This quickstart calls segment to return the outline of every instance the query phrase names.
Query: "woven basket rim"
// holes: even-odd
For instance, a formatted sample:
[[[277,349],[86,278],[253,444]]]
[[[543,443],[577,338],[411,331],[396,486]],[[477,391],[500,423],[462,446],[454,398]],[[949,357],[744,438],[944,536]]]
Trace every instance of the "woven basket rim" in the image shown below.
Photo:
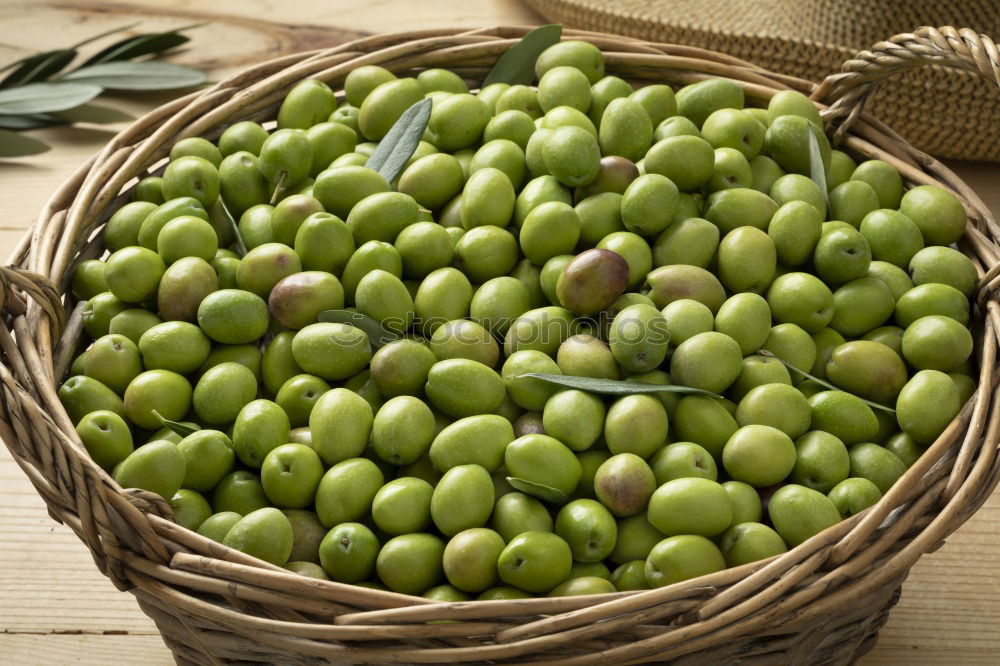
[[[755,99],[789,86],[814,94],[835,139],[854,154],[879,156],[897,167],[909,184],[931,182],[951,188],[967,208],[971,219],[963,247],[984,270],[977,301],[983,316],[980,389],[949,428],[877,505],[836,525],[781,556],[655,590],[617,593],[596,597],[437,604],[419,598],[332,582],[307,580],[216,544],[170,522],[167,503],[151,493],[123,490],[88,457],[54,394],[81,330],[79,306],[64,323],[62,295],[74,262],[97,255],[100,237],[90,237],[126,198],[120,189],[163,159],[175,139],[219,132],[227,123],[273,116],[281,96],[303,77],[341,81],[346,70],[375,61],[397,71],[449,63],[461,64],[463,73],[481,76],[489,63],[529,28],[503,27],[476,30],[443,29],[367,37],[332,49],[285,56],[258,65],[155,110],[125,129],[60,187],[12,258],[13,268],[0,271],[0,287],[15,286],[5,307],[16,339],[0,327],[0,344],[10,360],[0,365],[6,407],[0,411],[0,434],[57,518],[70,525],[90,548],[98,567],[122,589],[133,589],[144,603],[177,603],[187,613],[212,613],[166,593],[171,583],[180,587],[215,578],[270,590],[268,613],[284,626],[307,627],[272,608],[295,608],[281,589],[304,595],[313,614],[330,611],[319,602],[361,606],[362,610],[337,614],[333,627],[419,626],[434,636],[447,636],[452,627],[428,629],[425,621],[447,619],[473,620],[493,642],[481,658],[508,658],[503,650],[586,629],[589,622],[620,615],[639,622],[644,608],[672,608],[678,617],[702,627],[747,601],[752,592],[790,593],[796,584],[813,581],[797,593],[815,597],[816,584],[836,590],[836,578],[883,556],[888,560],[861,590],[899,583],[911,564],[967,519],[997,483],[996,451],[975,438],[988,426],[987,441],[995,441],[1000,419],[990,410],[1000,316],[996,296],[999,232],[989,210],[949,169],[913,148],[863,111],[865,99],[881,77],[902,68],[949,58],[969,69],[996,58],[996,46],[964,31],[925,29],[899,37],[845,65],[845,70],[816,85],[704,50],[583,31],[564,30],[564,37],[590,40],[606,51],[608,71],[636,81],[691,82],[725,70]],[[415,653],[368,652],[362,659],[414,658]],[[441,648],[441,659],[465,659],[464,647]],[[684,654],[683,640],[655,642],[656,636],[641,638]],[[497,624],[499,617],[536,617],[516,627]],[[921,532],[896,552],[890,552],[914,524]],[[244,615],[249,631],[263,628],[260,618]],[[641,654],[625,646],[616,656]]]

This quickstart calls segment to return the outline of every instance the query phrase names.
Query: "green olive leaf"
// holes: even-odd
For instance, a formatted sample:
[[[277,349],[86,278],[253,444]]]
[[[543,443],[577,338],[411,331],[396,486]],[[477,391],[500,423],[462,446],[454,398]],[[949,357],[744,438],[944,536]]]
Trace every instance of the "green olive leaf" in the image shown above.
[[[164,52],[188,42],[190,38],[179,33],[183,31],[198,27],[205,24],[195,24],[170,31],[137,35],[123,39],[109,46],[92,56],[84,62],[83,66],[123,60],[133,59],[141,56],[155,54]]]
[[[759,349],[756,354],[770,358],[774,358],[784,364],[788,369],[797,373],[821,385],[830,390],[845,392],[844,390],[832,384],[798,368],[765,349]],[[892,414],[896,413],[895,409],[875,402],[864,399],[859,396],[855,396],[874,409],[878,409]]]
[[[329,310],[322,312],[318,315],[318,321],[328,323],[341,323],[356,327],[363,331],[367,336],[372,349],[376,350],[396,340],[400,339],[400,335],[383,327],[379,321],[362,313],[352,310],[341,309],[339,310]]]
[[[85,83],[64,83],[48,82],[46,83],[34,83],[14,88],[0,90],[0,115],[14,115],[39,114],[67,110],[88,102],[102,92],[101,86]]]
[[[427,127],[432,107],[432,99],[426,98],[408,108],[400,117],[381,141],[366,162],[365,166],[380,173],[388,183],[393,183],[403,170],[416,149]]]
[[[37,139],[13,132],[8,130],[0,129],[0,157],[17,157],[37,154],[50,150],[49,145]]]
[[[829,211],[829,194],[827,188],[827,181],[821,151],[817,137],[813,131],[809,131],[808,134],[809,152],[810,177],[823,194],[827,209]],[[810,130],[813,129],[810,122]]]
[[[562,24],[549,24],[537,27],[525,34],[523,38],[501,55],[483,81],[482,87],[497,83],[507,83],[511,85],[530,85],[535,79],[535,63],[540,54],[548,48],[560,41],[562,34]]]
[[[519,376],[535,378],[545,382],[555,384],[588,392],[610,395],[625,395],[663,393],[667,392],[697,394],[709,396],[715,398],[722,398],[718,394],[702,389],[673,384],[663,385],[638,382],[542,373],[527,373]]]
[[[217,201],[231,228],[234,234],[237,249],[237,253],[240,257],[244,257],[247,253],[248,249],[242,236],[237,223],[228,209],[225,204],[222,197],[219,197]]]
[[[560,505],[566,503],[569,498],[567,494],[560,490],[549,486],[524,479],[516,477],[506,477],[507,482],[514,488],[519,491],[533,496],[546,502]]]
[[[185,88],[201,85],[207,80],[203,72],[187,67],[170,63],[146,60],[137,62],[121,61],[100,63],[88,66],[69,72],[58,80],[87,83],[107,89],[140,91],[145,90],[161,90]]]
[[[45,80],[54,75],[70,64],[77,54],[78,48],[114,33],[134,27],[137,23],[109,30],[87,38],[68,48],[52,50],[31,55],[13,62],[1,68],[0,71],[15,70],[0,82],[0,88],[19,86],[34,82]]]
[[[59,115],[51,114],[26,114],[24,115],[0,115],[0,129],[15,130],[20,131],[65,124],[70,122]]]
[[[59,49],[38,53],[18,61],[16,68],[0,82],[0,88],[6,88],[24,85],[45,80],[65,68],[75,57],[78,52],[74,49]]]
[[[158,33],[152,34],[140,35],[122,40],[110,46],[86,60],[83,64],[85,66],[129,59],[162,52],[169,50],[190,41],[189,37],[176,33]]]
[[[283,198],[284,192],[284,185],[288,175],[288,170],[280,170],[278,181],[274,183],[274,188],[272,192],[272,195],[269,201],[269,205],[274,206]]]
[[[152,413],[162,425],[183,438],[200,431],[200,428],[191,426],[187,424],[166,419],[155,410],[152,410]]]

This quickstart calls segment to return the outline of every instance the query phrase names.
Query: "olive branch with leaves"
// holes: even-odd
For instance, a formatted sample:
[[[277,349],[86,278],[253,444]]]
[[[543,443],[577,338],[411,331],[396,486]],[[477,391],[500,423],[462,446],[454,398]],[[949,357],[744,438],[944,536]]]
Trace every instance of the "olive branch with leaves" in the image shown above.
[[[51,148],[43,141],[18,133],[27,130],[82,122],[103,124],[132,120],[132,116],[120,110],[89,103],[106,91],[124,91],[128,92],[183,89],[203,85],[206,81],[205,73],[192,68],[156,60],[157,56],[171,51],[191,40],[184,32],[203,24],[186,26],[163,32],[135,34],[114,42],[74,66],[82,47],[136,27],[132,24],[101,33],[71,46],[35,53],[0,68],[0,74],[7,73],[0,81],[0,158],[38,154]]]

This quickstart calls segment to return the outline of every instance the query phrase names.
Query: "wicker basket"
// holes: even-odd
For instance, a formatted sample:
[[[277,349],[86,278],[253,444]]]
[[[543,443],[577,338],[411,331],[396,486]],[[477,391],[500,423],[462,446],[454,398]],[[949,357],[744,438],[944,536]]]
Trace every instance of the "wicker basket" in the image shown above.
[[[157,495],[121,488],[89,459],[54,392],[80,342],[80,311],[64,293],[74,263],[100,254],[99,231],[135,179],[159,167],[174,141],[191,135],[217,136],[223,127],[241,119],[272,119],[283,95],[299,80],[315,76],[337,87],[355,66],[377,63],[398,72],[445,65],[476,82],[526,28],[494,28],[471,32],[438,30],[372,37],[324,51],[291,55],[267,62],[154,111],[117,136],[54,194],[0,278],[3,317],[0,321],[0,435],[49,507],[51,516],[74,530],[91,551],[96,565],[118,588],[132,592],[157,625],[179,663],[269,662],[302,664],[476,662],[596,664],[675,660],[682,663],[714,661],[848,663],[871,648],[909,570],[922,554],[934,550],[986,500],[1000,477],[997,453],[1000,402],[995,393],[1000,312],[996,298],[1000,231],[985,205],[952,172],[910,146],[861,109],[877,82],[897,71],[935,62],[977,72],[997,85],[1000,58],[993,42],[966,30],[924,28],[876,45],[818,86],[699,48],[636,41],[595,33],[567,32],[566,36],[589,40],[605,51],[608,71],[638,83],[653,81],[681,84],[722,75],[741,83],[749,99],[759,103],[787,86],[808,92],[820,103],[832,137],[857,157],[878,157],[897,167],[909,184],[934,183],[957,193],[971,218],[962,245],[982,273],[976,304],[980,382],[976,394],[937,441],[876,506],[829,529],[782,556],[656,590],[589,597],[446,603],[301,577],[213,543],[171,522],[168,507]]]

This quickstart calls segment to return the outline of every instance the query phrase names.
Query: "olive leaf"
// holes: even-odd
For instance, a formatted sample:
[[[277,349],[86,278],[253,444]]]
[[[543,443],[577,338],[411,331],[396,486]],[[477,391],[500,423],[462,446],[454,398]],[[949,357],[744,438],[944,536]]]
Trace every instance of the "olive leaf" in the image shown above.
[[[810,177],[812,181],[818,186],[824,197],[827,209],[829,211],[829,194],[827,188],[827,181],[819,142],[814,131],[811,123],[809,123],[810,127],[808,132]]]
[[[155,410],[152,410],[152,413],[162,426],[167,428],[176,434],[183,438],[200,431],[200,428],[186,424],[166,419]]]
[[[53,114],[25,114],[23,115],[0,115],[0,129],[15,130],[26,130],[65,124],[70,122],[57,115]]]
[[[0,115],[0,129],[19,130],[25,130],[77,123],[98,124],[109,124],[132,121],[136,118],[125,111],[101,105],[91,104],[84,104],[67,110],[50,113],[46,113],[15,115]]]
[[[0,88],[20,86],[47,79],[65,68],[75,57],[78,52],[74,49],[58,49],[35,54],[19,61],[19,65],[0,82]]]
[[[79,47],[138,24],[130,24],[95,35],[69,47],[32,54],[0,68],[0,73],[7,72],[0,83],[0,158],[34,154],[50,149],[48,145],[35,139],[15,136],[10,132],[77,123],[108,124],[133,120],[132,115],[108,107],[86,104],[106,90],[162,90],[192,87],[204,83],[206,78],[202,72],[178,65],[150,60],[131,62],[127,59],[156,54],[186,43],[190,39],[179,32],[198,26],[188,26],[165,32],[137,35],[117,41],[86,60],[81,68],[58,75],[76,59]]]
[[[113,29],[85,39],[70,47],[33,54],[4,66],[0,71],[15,70],[0,82],[0,88],[20,86],[39,81],[45,80],[56,74],[71,63],[78,53],[77,48],[119,31],[127,29],[138,24],[132,24],[127,26]]]
[[[389,184],[395,181],[416,149],[427,127],[432,107],[432,99],[426,98],[408,108],[394,124],[369,157],[365,166],[380,173]]]
[[[5,129],[0,129],[0,157],[15,157],[32,155],[44,152],[50,149],[49,145],[37,139],[19,134]]]
[[[247,254],[248,250],[237,223],[225,204],[222,197],[219,197],[218,202],[234,234],[237,249],[237,253],[241,258]]]
[[[283,197],[285,189],[284,185],[288,175],[288,170],[281,170],[278,179],[274,184],[274,188],[269,203],[270,206],[275,206]]]
[[[102,90],[101,86],[84,83],[34,83],[19,87],[0,90],[0,115],[19,115],[46,113],[67,110],[88,102],[100,94]]]
[[[145,55],[149,55],[164,52],[188,42],[190,38],[179,33],[186,30],[195,28],[205,24],[194,24],[165,32],[142,34],[126,38],[114,43],[92,56],[84,62],[83,66],[136,58]]]
[[[567,502],[569,498],[567,494],[556,488],[517,477],[506,477],[507,482],[514,488],[519,491],[531,495],[549,503],[562,505]]]
[[[483,81],[482,87],[497,83],[529,85],[535,80],[535,64],[539,55],[548,48],[560,41],[562,34],[562,24],[549,24],[537,27],[525,34],[523,38],[501,55]]]
[[[185,88],[200,85],[207,80],[203,72],[187,67],[171,63],[147,60],[136,62],[124,61],[108,62],[87,66],[70,72],[61,77],[58,81],[66,81],[88,83],[105,89],[138,91],[149,90],[163,90]]]
[[[716,398],[722,398],[718,394],[702,389],[672,384],[665,385],[628,381],[554,374],[536,373],[527,373],[519,376],[535,378],[542,381],[588,392],[610,395],[623,395],[665,393],[684,393],[705,395]]]
[[[830,390],[845,392],[843,389],[836,386],[809,373],[798,368],[765,349],[759,349],[756,354],[770,358],[774,358],[784,364],[788,369],[797,373],[821,385]],[[864,399],[859,396],[855,396],[872,408],[881,410],[892,414],[896,413],[895,409],[882,404]]]
[[[318,321],[328,323],[340,323],[356,327],[365,333],[373,350],[378,349],[396,340],[400,339],[400,335],[383,327],[380,322],[373,318],[356,311],[340,309],[323,311],[318,316]]]

